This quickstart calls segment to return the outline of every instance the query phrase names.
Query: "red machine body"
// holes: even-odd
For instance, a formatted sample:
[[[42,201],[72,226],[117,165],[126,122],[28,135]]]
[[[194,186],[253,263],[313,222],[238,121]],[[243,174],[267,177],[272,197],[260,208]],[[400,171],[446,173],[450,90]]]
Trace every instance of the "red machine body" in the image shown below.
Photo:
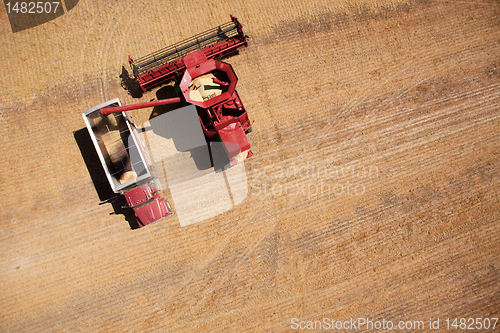
[[[125,193],[124,195],[126,199],[128,206],[133,209],[138,223],[140,227],[147,225],[171,214],[171,209],[168,203],[165,199],[160,197],[154,183],[149,183],[135,188]]]
[[[180,102],[183,100],[197,106],[198,115],[207,140],[213,140],[222,139],[231,162],[236,155],[243,154],[244,159],[252,155],[246,133],[251,131],[251,124],[246,110],[236,89],[238,79],[231,65],[217,60],[248,45],[241,25],[235,17],[231,16],[231,21],[221,26],[211,29],[182,42],[176,44],[134,61],[129,56],[129,61],[136,80],[145,91],[174,79],[180,81],[179,86],[183,98],[174,98],[106,109],[101,111],[104,114]]]

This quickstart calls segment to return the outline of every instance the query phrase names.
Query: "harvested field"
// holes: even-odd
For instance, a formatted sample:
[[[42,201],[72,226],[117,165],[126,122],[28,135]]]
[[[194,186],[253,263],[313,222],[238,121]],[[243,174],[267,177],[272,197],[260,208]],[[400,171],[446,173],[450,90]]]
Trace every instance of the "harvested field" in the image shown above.
[[[364,318],[394,323],[423,321],[419,331],[430,331],[430,320],[440,318],[440,330],[446,330],[446,318],[500,318],[500,65],[500,1],[395,0],[281,1],[146,1],[124,2],[87,0],[54,21],[13,34],[5,10],[0,8],[0,48],[5,56],[0,74],[1,167],[0,236],[0,332],[128,332],[281,332],[294,330],[292,318],[305,322]],[[248,190],[247,198],[226,212],[183,228],[175,214],[144,228],[131,230],[130,213],[116,214],[112,203],[103,203],[103,180],[90,173],[101,167],[88,161],[93,151],[82,150],[83,111],[118,96],[124,105],[156,98],[160,91],[147,92],[139,101],[121,88],[119,76],[128,56],[139,57],[228,21],[230,13],[237,16],[250,38],[248,48],[228,59],[239,78],[237,89],[254,124],[249,138],[254,156],[245,162]],[[147,122],[152,109],[132,111],[138,125]],[[168,187],[162,194],[172,200]]]

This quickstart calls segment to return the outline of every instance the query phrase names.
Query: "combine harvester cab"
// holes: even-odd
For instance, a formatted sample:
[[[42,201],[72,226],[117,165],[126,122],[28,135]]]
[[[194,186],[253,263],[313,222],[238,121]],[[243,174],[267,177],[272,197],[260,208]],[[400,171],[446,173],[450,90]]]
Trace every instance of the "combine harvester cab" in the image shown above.
[[[114,193],[125,195],[128,206],[133,209],[140,227],[147,225],[171,214],[171,208],[167,201],[159,196],[158,191],[161,187],[147,158],[136,131],[135,125],[126,111],[109,114],[100,113],[103,109],[122,106],[118,98],[89,109],[82,113],[83,118],[110,185]]]

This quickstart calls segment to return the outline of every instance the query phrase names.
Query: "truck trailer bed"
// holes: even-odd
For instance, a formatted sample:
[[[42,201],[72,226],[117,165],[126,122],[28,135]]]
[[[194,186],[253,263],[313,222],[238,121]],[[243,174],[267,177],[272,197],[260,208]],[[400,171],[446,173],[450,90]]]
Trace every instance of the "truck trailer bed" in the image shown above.
[[[90,135],[102,164],[107,177],[112,188],[115,193],[121,193],[137,183],[151,179],[153,175],[152,171],[147,162],[143,147],[140,142],[128,112],[113,113],[108,115],[101,114],[100,110],[108,107],[121,106],[119,99],[114,99],[83,112],[83,117]]]

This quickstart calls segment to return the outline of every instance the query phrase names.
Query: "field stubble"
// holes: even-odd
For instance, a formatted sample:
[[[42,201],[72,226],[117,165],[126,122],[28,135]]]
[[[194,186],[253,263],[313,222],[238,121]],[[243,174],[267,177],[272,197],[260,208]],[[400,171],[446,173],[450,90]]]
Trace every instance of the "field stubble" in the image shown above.
[[[494,0],[478,3],[434,1],[340,3],[334,8],[321,1],[285,5],[262,1],[263,11],[240,1],[232,5],[251,37],[249,48],[229,59],[240,79],[238,89],[254,123],[250,138],[255,156],[246,162],[249,190],[247,199],[228,213],[183,229],[174,216],[133,232],[121,215],[110,215],[110,205],[98,205],[99,199],[71,132],[83,127],[80,112],[109,98],[120,97],[126,104],[135,101],[118,86],[119,61],[140,46],[141,55],[208,28],[205,21],[226,22],[224,3],[194,3],[189,17],[183,6],[146,8],[142,1],[126,7],[84,2],[58,21],[10,36],[2,19],[8,65],[2,73],[1,119],[2,125],[2,211],[0,281],[2,311],[0,317],[2,331],[88,330],[284,331],[290,328],[290,319],[312,320],[366,317],[390,320],[427,320],[431,317],[498,317],[498,262],[500,93],[499,6]],[[71,36],[79,31],[61,31],[73,21],[95,23],[81,36],[81,51],[72,39],[47,37],[44,42],[35,42],[33,36]],[[133,113],[139,124],[148,118],[150,109]],[[135,20],[157,22],[149,25],[134,24]],[[51,61],[29,66],[37,58]]]

